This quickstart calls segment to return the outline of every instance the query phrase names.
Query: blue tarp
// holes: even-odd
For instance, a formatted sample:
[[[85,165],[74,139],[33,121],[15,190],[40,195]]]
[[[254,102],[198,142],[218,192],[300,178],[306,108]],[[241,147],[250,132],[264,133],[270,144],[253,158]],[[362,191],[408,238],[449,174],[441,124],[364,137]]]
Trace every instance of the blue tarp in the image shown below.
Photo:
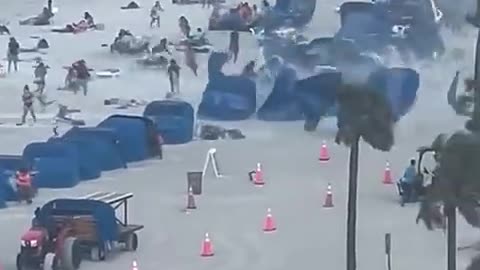
[[[357,51],[377,51],[382,50],[386,45],[391,44],[392,32],[392,26],[382,18],[376,15],[373,9],[373,5],[368,3],[362,3],[357,6],[357,5],[350,6],[348,2],[342,5],[340,9],[340,15],[342,24],[340,28],[334,36],[334,43],[344,43],[345,40],[352,41]]]
[[[38,172],[35,178],[35,182],[38,188],[70,188],[75,186],[79,183],[80,179],[78,169],[78,165],[69,160],[62,157],[39,157],[35,159],[33,165],[33,169]]]
[[[93,145],[97,148],[100,159],[100,163],[102,170],[106,171],[111,170],[122,168],[126,168],[127,164],[125,158],[123,157],[120,145],[122,143],[119,139],[118,136],[114,130],[103,128],[97,128],[99,127],[91,128],[92,127],[86,128],[74,127],[68,131],[64,134],[62,138],[71,139],[78,139],[87,140]]]
[[[121,145],[124,156],[128,162],[145,160],[151,157],[149,131],[148,129],[153,127],[153,123],[148,124],[153,120],[144,117],[123,115],[112,115],[100,123],[97,127],[114,129],[123,143]]]
[[[72,144],[76,147],[78,153],[79,163],[79,175],[81,180],[90,180],[100,178],[102,169],[101,166],[101,162],[97,147],[93,144],[92,144],[87,140],[77,139],[55,138],[51,138],[48,142],[60,142]]]
[[[10,183],[8,174],[3,170],[0,170],[0,208],[4,208],[7,207],[6,202],[9,201],[9,196],[13,196],[14,200],[16,196]]]
[[[11,181],[11,177],[12,177],[14,172],[10,170],[0,169],[0,192],[3,194],[6,201],[17,201],[17,195],[12,185]]]
[[[225,53],[213,52],[210,56],[208,63],[209,75],[209,81],[203,94],[202,100],[198,109],[197,115],[202,118],[206,118],[214,120],[224,120],[231,121],[247,119],[256,112],[256,86],[254,82],[247,78],[242,76],[227,76],[220,70],[225,62]]]
[[[296,72],[292,67],[284,66],[280,71],[276,77],[273,89],[265,102],[260,108],[257,113],[257,118],[266,121],[289,121],[302,120],[303,118],[302,110],[298,101],[295,89],[297,78]]]
[[[438,55],[443,54],[445,49],[443,40],[440,33],[440,27],[434,20],[432,8],[428,1],[417,1],[412,5],[403,1],[375,3],[347,2],[343,3],[340,9],[341,27],[335,36],[335,41],[338,42],[345,39],[349,39],[353,41],[359,51],[373,51],[381,53],[383,48],[389,45],[394,45],[403,57],[408,57],[407,51],[412,51],[417,57],[424,58],[432,58],[434,52]],[[395,25],[408,26],[408,30],[401,35],[398,33],[394,33],[392,29]]]
[[[162,137],[165,144],[181,144],[189,142],[193,139],[194,121],[194,108],[188,103],[183,101],[171,100],[162,100],[158,101],[153,101],[146,106],[144,111],[143,116],[152,119],[155,125],[155,129]]]
[[[331,72],[326,72],[298,81],[296,85],[296,89],[303,113],[307,121],[316,122],[318,125],[318,121],[323,117],[335,114],[336,91],[342,82],[342,73],[333,71]]]
[[[23,167],[27,167],[22,156],[20,155],[0,155],[0,168],[6,169],[6,170],[14,172]]]
[[[395,116],[395,120],[399,120],[402,116],[406,115],[413,105],[416,99],[417,92],[420,84],[420,79],[419,75],[415,70],[408,68],[385,68],[371,74],[369,80],[369,84],[374,90],[384,92],[388,101],[389,101],[392,106],[392,110]]]
[[[35,177],[35,183],[37,187],[58,188],[74,187],[80,180],[79,174],[80,166],[77,148],[73,144],[58,142],[34,142],[26,146],[23,152],[24,161],[38,173]]]
[[[118,240],[119,232],[116,220],[114,208],[110,205],[101,201],[73,199],[57,199],[49,202],[42,207],[36,218],[39,223],[48,228],[51,227],[52,222],[51,217],[53,215],[63,215],[67,216],[84,215],[91,215],[94,217],[97,229],[97,234],[99,237],[101,242]]]

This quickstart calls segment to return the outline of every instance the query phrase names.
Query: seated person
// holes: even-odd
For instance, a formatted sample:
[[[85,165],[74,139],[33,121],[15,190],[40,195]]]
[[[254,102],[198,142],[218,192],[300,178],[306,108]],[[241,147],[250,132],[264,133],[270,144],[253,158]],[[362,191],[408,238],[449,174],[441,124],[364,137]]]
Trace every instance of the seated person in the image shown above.
[[[84,20],[86,21],[88,26],[90,27],[94,27],[95,25],[94,19],[92,15],[89,12],[85,12],[84,15]]]
[[[157,45],[152,48],[152,54],[156,54],[166,52],[171,55],[171,53],[168,48],[167,44],[168,42],[166,38],[162,38],[160,42],[161,43]]]
[[[416,162],[415,158],[410,160],[410,165],[405,169],[403,177],[400,180],[400,184],[402,192],[402,196],[404,199],[404,201],[410,201],[415,200],[416,196],[418,195],[416,191],[416,184],[417,186],[416,179],[417,175],[416,170]]]
[[[46,25],[50,24],[50,19],[55,15],[46,7],[44,7],[42,11],[39,15],[32,17],[22,21],[20,21],[20,25]]]

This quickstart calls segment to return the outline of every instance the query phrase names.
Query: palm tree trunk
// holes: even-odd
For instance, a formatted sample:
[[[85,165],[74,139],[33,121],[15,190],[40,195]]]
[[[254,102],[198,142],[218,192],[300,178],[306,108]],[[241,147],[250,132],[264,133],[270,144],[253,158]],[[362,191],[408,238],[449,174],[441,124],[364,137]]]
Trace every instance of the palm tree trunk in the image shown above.
[[[349,174],[348,200],[347,213],[347,245],[346,249],[347,261],[347,270],[356,270],[356,234],[357,202],[357,192],[358,170],[359,144],[360,136],[356,135],[350,147]]]
[[[456,208],[450,204],[447,204],[445,207],[446,216],[447,220],[447,270],[455,270],[456,268],[456,251],[457,247],[456,242]]]

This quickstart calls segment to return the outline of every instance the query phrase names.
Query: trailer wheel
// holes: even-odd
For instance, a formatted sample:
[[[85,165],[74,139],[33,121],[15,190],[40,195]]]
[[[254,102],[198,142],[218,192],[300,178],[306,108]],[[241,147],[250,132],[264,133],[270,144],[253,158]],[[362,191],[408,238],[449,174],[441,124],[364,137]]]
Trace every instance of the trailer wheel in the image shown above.
[[[26,255],[22,253],[18,253],[16,259],[16,266],[17,270],[31,270],[39,268],[39,266],[32,265],[28,263],[28,259],[25,258]]]
[[[62,265],[65,270],[76,270],[79,268],[81,261],[81,252],[79,244],[76,238],[74,237],[69,237],[64,240],[62,251],[61,258]]]
[[[97,246],[90,248],[90,259],[94,261],[103,261],[106,259],[106,255],[105,250],[100,248]]]
[[[29,267],[25,265],[25,260],[24,262],[22,253],[18,253],[16,259],[16,266],[17,270],[27,270],[28,268]]]
[[[43,270],[57,270],[58,268],[56,255],[53,253],[47,253],[45,256],[44,262],[43,265]]]
[[[125,243],[127,252],[128,251],[136,251],[138,247],[138,237],[136,233],[130,233],[126,238]]]

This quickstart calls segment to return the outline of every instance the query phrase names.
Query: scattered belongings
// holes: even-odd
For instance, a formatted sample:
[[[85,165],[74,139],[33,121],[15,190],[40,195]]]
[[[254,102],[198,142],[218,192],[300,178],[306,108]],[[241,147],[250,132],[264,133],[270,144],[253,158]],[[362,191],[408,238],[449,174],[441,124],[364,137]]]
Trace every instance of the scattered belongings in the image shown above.
[[[122,6],[121,9],[125,10],[130,9],[138,9],[141,7],[134,1],[131,2],[127,5],[126,6]]]
[[[200,126],[200,131],[199,138],[203,140],[209,140],[228,139],[237,140],[246,138],[244,134],[238,129],[226,129],[219,126],[207,124],[205,124]]]
[[[193,37],[183,39],[178,42],[179,43],[174,43],[170,42],[169,45],[174,47],[177,51],[183,52],[188,48],[186,47],[191,46],[194,52],[197,53],[209,53],[212,49],[213,51],[213,45],[203,36],[198,37],[192,36]]]
[[[108,69],[103,69],[96,72],[95,71],[95,75],[99,78],[111,78],[120,76],[120,69],[112,68]]]
[[[145,56],[144,58],[138,59],[135,61],[140,65],[141,65],[145,67],[153,67],[165,69],[167,68],[169,61],[167,57],[166,57],[164,53],[153,53],[153,54]]]
[[[116,105],[115,109],[123,109],[139,107],[148,105],[148,102],[144,100],[130,99],[114,98],[104,99],[104,104],[105,106]]]

